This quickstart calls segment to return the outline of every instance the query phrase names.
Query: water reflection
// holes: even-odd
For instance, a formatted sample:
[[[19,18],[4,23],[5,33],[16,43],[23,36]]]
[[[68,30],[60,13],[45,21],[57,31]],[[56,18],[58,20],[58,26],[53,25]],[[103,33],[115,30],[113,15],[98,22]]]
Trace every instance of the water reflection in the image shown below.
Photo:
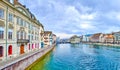
[[[36,64],[32,70],[120,70],[120,48],[111,47],[105,46],[92,45],[86,44],[61,44],[59,45],[49,54],[41,61]]]
[[[50,55],[51,57],[51,53],[48,54],[41,59],[40,60],[40,61],[33,66],[30,70],[48,70],[43,68],[47,68],[45,66],[47,63],[47,61],[48,63],[51,58]]]
[[[72,44],[69,46],[76,48],[78,48],[80,44]]]

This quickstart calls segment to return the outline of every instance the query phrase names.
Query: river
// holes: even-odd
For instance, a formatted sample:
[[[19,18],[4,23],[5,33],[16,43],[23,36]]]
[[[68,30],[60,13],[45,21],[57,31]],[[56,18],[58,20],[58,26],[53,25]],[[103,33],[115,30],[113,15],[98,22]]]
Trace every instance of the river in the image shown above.
[[[52,52],[48,54],[39,62],[35,65],[33,66],[31,70],[120,70],[120,49],[119,47],[101,46],[96,45],[80,44],[60,44],[56,46]]]

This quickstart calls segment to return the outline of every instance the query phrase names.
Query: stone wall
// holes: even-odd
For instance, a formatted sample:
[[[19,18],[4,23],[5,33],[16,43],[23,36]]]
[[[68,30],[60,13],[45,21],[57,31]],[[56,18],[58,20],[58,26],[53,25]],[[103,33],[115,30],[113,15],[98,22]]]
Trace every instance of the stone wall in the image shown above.
[[[29,66],[33,63],[38,59],[43,56],[54,48],[54,45],[51,46],[53,47],[46,47],[35,52],[32,52],[22,56],[15,59],[13,59],[7,62],[0,64],[0,70],[23,70],[27,67]]]

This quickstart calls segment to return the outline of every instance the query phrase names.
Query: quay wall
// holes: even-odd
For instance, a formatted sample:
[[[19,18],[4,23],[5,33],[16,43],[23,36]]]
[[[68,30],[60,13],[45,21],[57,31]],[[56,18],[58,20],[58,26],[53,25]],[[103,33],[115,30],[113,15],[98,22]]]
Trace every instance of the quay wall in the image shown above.
[[[55,44],[51,45],[53,46],[46,47],[36,51],[29,53],[23,55],[14,59],[12,59],[8,61],[0,63],[0,70],[24,70],[31,65],[40,58],[49,52],[54,48]]]
[[[120,47],[120,44],[116,44],[104,43],[84,43],[87,44],[96,45],[105,46],[109,46]]]

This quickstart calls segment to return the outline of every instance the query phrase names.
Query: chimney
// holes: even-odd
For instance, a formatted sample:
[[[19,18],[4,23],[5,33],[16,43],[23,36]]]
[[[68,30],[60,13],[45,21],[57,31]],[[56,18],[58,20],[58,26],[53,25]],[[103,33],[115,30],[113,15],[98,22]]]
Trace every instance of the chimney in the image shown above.
[[[18,4],[19,3],[18,0],[14,0],[14,4]]]

